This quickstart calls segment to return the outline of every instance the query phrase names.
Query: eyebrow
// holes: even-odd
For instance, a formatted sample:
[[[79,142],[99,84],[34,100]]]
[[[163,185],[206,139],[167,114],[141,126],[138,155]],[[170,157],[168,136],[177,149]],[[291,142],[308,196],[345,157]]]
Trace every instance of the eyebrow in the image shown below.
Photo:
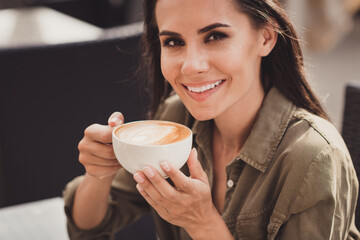
[[[197,32],[198,34],[202,34],[210,31],[216,28],[223,27],[230,27],[229,25],[221,23],[216,23],[209,25],[198,30]],[[164,30],[159,33],[159,36],[165,36],[163,35],[169,36],[173,36],[178,37],[182,36],[180,34],[175,32]]]
[[[215,23],[213,24],[212,24],[198,30],[198,32],[197,30],[198,34],[202,34],[210,31],[216,28],[223,27],[230,27],[229,25],[221,23]]]

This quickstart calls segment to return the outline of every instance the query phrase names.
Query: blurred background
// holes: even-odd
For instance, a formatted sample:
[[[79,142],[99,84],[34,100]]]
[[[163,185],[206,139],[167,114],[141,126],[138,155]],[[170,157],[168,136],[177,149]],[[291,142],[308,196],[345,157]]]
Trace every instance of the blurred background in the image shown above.
[[[105,124],[108,117],[113,111],[122,111],[127,121],[143,119],[149,106],[149,98],[144,83],[146,78],[139,66],[141,54],[139,44],[142,28],[142,0],[0,0],[0,239],[11,231],[4,224],[9,218],[1,218],[1,208],[47,199],[60,197],[65,184],[77,175],[83,174],[84,170],[77,160],[77,145],[86,127],[95,122]],[[347,86],[358,88],[360,79],[360,0],[281,0],[290,15],[302,41],[305,57],[305,63],[309,81],[322,100],[335,126],[343,133],[344,125],[348,126],[349,141],[345,139],[351,146],[353,159],[359,159],[360,140],[353,135],[359,136],[359,102],[360,90],[347,97]],[[353,107],[346,107],[347,98]],[[61,201],[57,201],[57,207],[62,207]],[[62,214],[61,210],[56,214]]]
[[[115,110],[124,111],[127,121],[145,118],[148,101],[145,89],[139,85],[141,79],[137,73],[140,55],[139,42],[142,29],[141,0],[0,0],[0,127],[0,180],[1,185],[0,198],[0,207],[12,205],[61,195],[62,190],[67,182],[77,175],[81,174],[85,171],[77,161],[77,144],[82,137],[84,129],[92,123],[105,124],[109,115]]]

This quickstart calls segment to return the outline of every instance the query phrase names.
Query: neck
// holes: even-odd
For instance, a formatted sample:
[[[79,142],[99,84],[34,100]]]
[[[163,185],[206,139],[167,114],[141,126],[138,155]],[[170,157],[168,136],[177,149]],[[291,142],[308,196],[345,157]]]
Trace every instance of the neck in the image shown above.
[[[245,142],[250,134],[252,128],[259,110],[262,104],[265,94],[262,87],[259,89],[252,90],[247,94],[245,95],[241,102],[238,103],[215,119],[214,120],[215,124],[214,129],[214,143],[220,148],[223,153],[234,155],[238,155]]]

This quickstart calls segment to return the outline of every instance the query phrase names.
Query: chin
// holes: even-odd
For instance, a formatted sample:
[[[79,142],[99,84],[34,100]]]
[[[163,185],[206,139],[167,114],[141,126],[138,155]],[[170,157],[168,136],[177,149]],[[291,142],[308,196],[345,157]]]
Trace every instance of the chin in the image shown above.
[[[195,102],[187,97],[189,96],[183,95],[178,94],[183,103],[187,109],[194,118],[199,121],[205,121],[210,120],[215,118],[218,114],[217,108],[213,101],[207,102],[208,103],[202,102],[203,103]]]
[[[196,120],[201,121],[205,121],[214,119],[216,116],[216,114],[212,112],[202,110],[198,110],[190,109],[188,107],[188,109],[190,113]]]

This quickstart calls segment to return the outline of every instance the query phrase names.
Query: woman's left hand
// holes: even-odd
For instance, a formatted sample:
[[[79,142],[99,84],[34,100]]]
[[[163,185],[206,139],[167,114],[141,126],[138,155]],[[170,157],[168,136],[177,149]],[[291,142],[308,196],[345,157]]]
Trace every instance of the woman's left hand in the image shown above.
[[[134,178],[138,184],[137,187],[140,193],[147,201],[158,213],[165,220],[175,225],[182,227],[194,238],[194,235],[200,235],[201,230],[208,231],[209,227],[211,230],[213,224],[222,219],[212,202],[211,191],[207,176],[197,158],[197,150],[193,148],[187,161],[191,177],[188,177],[179,170],[174,168],[166,161],[161,163],[161,166],[164,171],[171,179],[176,187],[171,186],[155,169],[149,166],[134,174]]]

